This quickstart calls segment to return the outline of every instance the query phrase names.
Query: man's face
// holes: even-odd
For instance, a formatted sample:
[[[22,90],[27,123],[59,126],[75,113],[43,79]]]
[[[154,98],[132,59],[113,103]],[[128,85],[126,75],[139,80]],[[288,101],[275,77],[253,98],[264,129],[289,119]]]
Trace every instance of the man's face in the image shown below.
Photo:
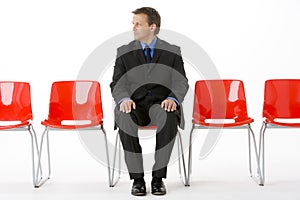
[[[134,14],[133,19],[133,26],[134,38],[135,40],[146,41],[150,38],[154,36],[154,28],[152,24],[151,27],[148,23],[148,16],[145,14]]]

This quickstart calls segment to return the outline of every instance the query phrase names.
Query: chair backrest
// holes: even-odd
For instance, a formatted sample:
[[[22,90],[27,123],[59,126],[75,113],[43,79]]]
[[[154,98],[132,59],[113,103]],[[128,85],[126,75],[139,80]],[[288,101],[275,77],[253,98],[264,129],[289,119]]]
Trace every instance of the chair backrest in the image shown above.
[[[0,121],[19,121],[24,122],[32,119],[31,97],[30,96],[30,87],[29,83],[24,82],[2,81],[4,82],[0,82]]]
[[[195,87],[194,105],[193,114],[193,119],[197,121],[203,121],[206,119],[234,119],[237,123],[237,121],[241,121],[249,118],[247,112],[246,100],[245,95],[243,82],[240,80],[202,80],[196,82]]]
[[[263,117],[269,118],[300,118],[300,79],[274,79],[265,81],[264,97],[263,112]]]
[[[60,123],[64,120],[90,120],[92,124],[98,124],[102,122],[103,118],[103,114],[101,97],[100,86],[99,82],[95,81],[89,81],[78,80],[74,81],[63,81],[55,82],[52,84],[50,100],[48,120],[56,123]]]

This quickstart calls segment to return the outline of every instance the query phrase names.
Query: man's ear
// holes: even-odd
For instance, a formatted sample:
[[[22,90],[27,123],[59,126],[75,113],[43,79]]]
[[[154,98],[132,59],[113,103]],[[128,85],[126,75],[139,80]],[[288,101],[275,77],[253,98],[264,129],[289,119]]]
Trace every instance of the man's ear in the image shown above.
[[[154,23],[150,25],[150,30],[154,32],[155,31],[157,27],[156,24],[155,25]]]

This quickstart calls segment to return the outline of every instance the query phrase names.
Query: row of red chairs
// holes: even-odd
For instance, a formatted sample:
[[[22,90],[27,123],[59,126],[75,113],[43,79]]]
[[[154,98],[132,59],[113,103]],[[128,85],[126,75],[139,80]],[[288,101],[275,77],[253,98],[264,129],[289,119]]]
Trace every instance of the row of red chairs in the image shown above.
[[[30,87],[29,83],[23,82],[0,82],[0,122],[1,120],[0,130],[29,130],[31,137],[32,159],[33,181],[34,186],[38,187],[48,180],[51,172],[50,167],[49,147],[48,134],[49,130],[66,129],[92,129],[101,130],[105,136],[106,152],[108,168],[109,181],[109,185],[113,187],[113,181],[110,168],[106,133],[103,127],[103,115],[100,85],[98,81],[80,81],[65,81],[53,82],[51,90],[48,118],[41,123],[46,127],[41,137],[40,147],[38,147],[37,137],[32,125],[32,114],[30,92]],[[263,124],[260,133],[259,148],[257,148],[254,134],[250,125],[254,120],[248,116],[244,86],[242,80],[202,80],[196,82],[195,87],[193,117],[192,121],[193,125],[190,135],[188,171],[184,182],[186,186],[190,185],[190,178],[192,166],[192,135],[195,128],[247,128],[249,136],[249,163],[250,173],[252,177],[251,160],[251,138],[253,142],[257,166],[257,177],[259,185],[265,185],[265,171],[264,138],[266,128],[287,127],[300,127],[300,122],[288,122],[287,119],[300,119],[300,113],[298,110],[300,107],[300,79],[277,79],[275,80],[266,80],[265,85],[263,112]],[[48,161],[48,173],[44,178],[41,165],[41,154],[43,143],[45,136],[47,141]],[[72,120],[78,120],[86,122],[82,124],[68,124],[66,122]]]
[[[68,130],[77,129],[93,129],[102,131],[105,137],[108,169],[108,174],[110,174],[110,168],[108,156],[108,150],[106,134],[103,125],[103,113],[99,81],[66,81],[54,82],[52,85],[50,98],[48,118],[40,123],[46,127],[41,137],[40,147],[38,147],[37,135],[32,125],[33,116],[32,112],[30,90],[30,84],[25,82],[11,82],[7,81],[3,82],[0,82],[0,120],[2,123],[0,130],[29,130],[31,137],[32,154],[33,186],[38,187],[45,183],[50,177],[51,169],[50,165],[49,142],[48,131],[53,130],[64,129]],[[41,164],[41,153],[45,137],[46,137],[48,162],[48,172],[46,176],[43,175]],[[71,124],[67,122],[78,120],[81,124],[76,123]],[[109,185],[111,180],[109,176]]]

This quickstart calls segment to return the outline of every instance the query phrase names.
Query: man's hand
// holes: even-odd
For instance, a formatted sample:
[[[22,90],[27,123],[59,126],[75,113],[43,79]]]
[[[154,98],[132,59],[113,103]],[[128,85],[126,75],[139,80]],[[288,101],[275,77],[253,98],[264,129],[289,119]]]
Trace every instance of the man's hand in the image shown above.
[[[168,99],[164,100],[161,104],[161,107],[165,109],[165,110],[169,112],[171,111],[175,111],[177,106],[177,105],[174,100],[170,99]]]
[[[135,109],[136,109],[136,105],[134,101],[130,99],[125,99],[125,100],[121,102],[120,107],[120,111],[123,112],[130,113],[132,108]]]

